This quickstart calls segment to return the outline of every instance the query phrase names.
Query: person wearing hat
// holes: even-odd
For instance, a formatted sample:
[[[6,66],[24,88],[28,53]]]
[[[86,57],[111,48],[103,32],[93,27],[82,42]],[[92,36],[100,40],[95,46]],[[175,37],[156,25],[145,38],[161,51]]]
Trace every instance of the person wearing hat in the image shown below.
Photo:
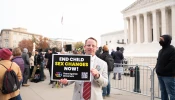
[[[0,63],[0,87],[2,87],[3,81],[3,77],[7,69],[3,66],[7,66],[5,67],[10,68],[10,65],[11,67],[11,69],[15,72],[17,76],[19,81],[23,80],[22,79],[22,74],[19,66],[15,63],[13,63],[10,61],[10,57],[12,56],[12,52],[8,49],[4,48],[2,49],[0,49],[0,60],[1,58]],[[20,91],[18,90],[9,94],[2,94],[2,92],[0,92],[0,100],[23,100],[18,98],[22,98],[20,96]],[[12,67],[11,65],[12,64]]]
[[[159,43],[162,48],[159,52],[158,55],[156,67],[156,71],[158,78],[160,86],[161,94],[161,100],[175,100],[175,47],[173,45],[169,45],[171,44],[172,37],[169,35],[163,35],[159,37],[161,38],[160,39]]]

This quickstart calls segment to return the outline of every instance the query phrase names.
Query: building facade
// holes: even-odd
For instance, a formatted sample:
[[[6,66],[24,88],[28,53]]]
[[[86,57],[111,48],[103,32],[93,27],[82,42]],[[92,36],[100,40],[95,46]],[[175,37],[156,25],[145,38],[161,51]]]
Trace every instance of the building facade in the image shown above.
[[[124,31],[126,36],[125,40],[126,40],[128,45],[126,48],[126,55],[130,55],[130,54],[134,55],[138,55],[143,56],[148,55],[157,56],[157,54],[160,48],[161,48],[158,42],[161,35],[168,34],[172,36],[172,43],[174,46],[175,42],[175,0],[138,0],[136,1],[128,7],[126,8],[122,11],[124,19]]]
[[[116,50],[116,47],[125,47],[126,46],[126,42],[128,42],[124,39],[126,38],[124,32],[124,30],[119,30],[121,31],[118,31],[107,33],[101,35],[101,46],[105,45],[109,45],[108,46],[110,53],[112,49]]]
[[[27,32],[27,29],[23,28],[22,28],[18,27],[20,28],[6,29],[2,29],[0,35],[0,47],[3,48],[12,48],[12,49],[16,47],[18,47],[19,42],[24,39],[32,39],[34,36],[36,39],[40,39],[38,38],[42,36],[42,35],[35,34]]]

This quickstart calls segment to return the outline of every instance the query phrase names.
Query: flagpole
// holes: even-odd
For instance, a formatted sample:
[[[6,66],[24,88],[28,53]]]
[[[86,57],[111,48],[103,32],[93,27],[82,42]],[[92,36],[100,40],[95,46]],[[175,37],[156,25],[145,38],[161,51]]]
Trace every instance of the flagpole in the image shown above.
[[[61,34],[62,38],[61,36],[62,46],[62,52],[64,52],[63,41],[63,33],[64,35],[63,30],[63,12],[62,15],[61,19],[62,31],[62,36]]]

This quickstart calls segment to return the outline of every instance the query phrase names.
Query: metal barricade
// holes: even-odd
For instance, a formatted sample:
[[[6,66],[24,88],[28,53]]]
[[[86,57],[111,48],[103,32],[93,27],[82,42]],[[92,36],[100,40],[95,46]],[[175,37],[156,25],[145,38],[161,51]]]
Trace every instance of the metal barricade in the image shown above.
[[[125,57],[123,61],[122,59],[122,63],[125,64],[132,64],[132,58],[130,57]],[[127,63],[124,63],[125,62]]]
[[[144,65],[154,68],[156,64],[157,58],[158,57],[130,57],[130,64],[135,64]]]
[[[153,79],[152,80],[153,84],[152,82],[153,86],[153,91],[152,89],[153,93],[153,97],[156,98],[161,99],[160,85],[159,84],[156,72],[156,69],[154,67],[153,72]]]
[[[120,67],[119,69],[123,68],[123,70],[127,69],[129,71],[128,74],[125,74],[124,70],[121,76],[121,80],[118,80],[116,76],[116,79],[112,79],[113,75],[109,75],[111,76],[110,78],[111,88],[117,89],[130,92],[132,93],[136,93],[142,95],[151,97],[150,98],[150,100],[154,100],[156,94],[157,97],[157,90],[156,93],[155,95],[155,88],[157,89],[157,86],[154,85],[155,79],[157,84],[158,82],[156,81],[158,81],[154,74],[153,68],[149,67],[150,66],[140,65],[124,64],[116,64],[116,63],[113,65]],[[135,69],[137,69],[138,71],[138,67],[139,69],[139,80],[138,77],[136,78],[137,71]]]

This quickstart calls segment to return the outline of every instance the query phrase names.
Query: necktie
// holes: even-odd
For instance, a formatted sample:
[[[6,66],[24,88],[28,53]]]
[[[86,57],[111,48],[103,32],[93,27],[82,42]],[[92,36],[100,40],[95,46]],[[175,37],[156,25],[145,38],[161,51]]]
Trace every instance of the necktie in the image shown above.
[[[91,93],[91,82],[84,82],[83,91],[83,98],[86,100],[90,99]]]

